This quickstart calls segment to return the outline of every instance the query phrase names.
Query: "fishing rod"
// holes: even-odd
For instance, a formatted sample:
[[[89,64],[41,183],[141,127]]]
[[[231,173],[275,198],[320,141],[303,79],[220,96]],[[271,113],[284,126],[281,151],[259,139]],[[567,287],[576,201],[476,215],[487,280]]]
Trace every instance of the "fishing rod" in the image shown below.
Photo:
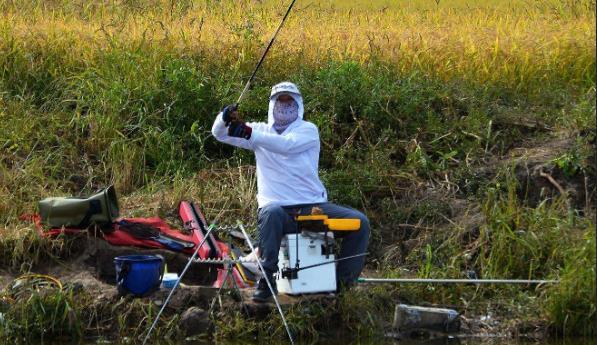
[[[357,282],[362,283],[372,283],[376,284],[381,283],[417,283],[440,284],[525,284],[529,285],[550,284],[558,284],[560,280],[528,280],[506,279],[430,279],[408,278],[358,278]]]
[[[273,43],[289,14],[296,1],[297,0],[293,0],[289,6],[284,16],[277,29],[273,35],[270,41],[261,57],[252,74],[247,82],[238,99],[235,105],[237,108],[240,103],[244,97],[256,75],[257,72],[264,60]]]
[[[296,275],[299,271],[312,268],[321,266],[329,264],[334,264],[338,262],[354,258],[365,256],[370,253],[364,253],[345,257],[334,260],[323,262],[302,267],[294,268],[284,268],[281,272],[282,278],[286,278],[293,279],[297,277]]]
[[[281,308],[275,292],[270,281],[266,272],[262,265],[261,261],[258,258],[257,261],[258,265],[263,274],[263,278],[264,278],[272,295],[277,308],[281,316],[284,325],[288,334],[291,344],[294,345],[294,341],[287,322],[283,312]],[[242,223],[239,220],[237,223],[243,234],[251,250],[251,253],[255,253],[255,249],[250,238],[246,232]]]
[[[151,333],[155,327],[162,313],[169,302],[174,292],[179,285],[182,278],[190,266],[194,261],[195,257],[197,256],[200,249],[203,245],[209,236],[211,232],[215,229],[215,223],[212,223],[209,227],[206,233],[181,273],[180,277],[179,277],[174,286],[171,290],[168,296],[157,315],[155,319],[143,341],[143,345],[145,345],[150,336]]]
[[[312,268],[317,267],[324,265],[335,263],[346,260],[359,257],[365,256],[369,254],[370,253],[361,253],[363,254],[358,254],[340,258],[335,260],[314,264],[302,267],[300,267],[295,271],[299,271]]]

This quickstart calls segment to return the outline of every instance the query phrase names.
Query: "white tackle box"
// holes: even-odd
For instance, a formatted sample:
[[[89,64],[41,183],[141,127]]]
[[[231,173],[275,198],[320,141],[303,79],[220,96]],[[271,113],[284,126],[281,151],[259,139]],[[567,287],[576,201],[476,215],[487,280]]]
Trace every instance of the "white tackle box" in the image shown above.
[[[279,253],[278,271],[276,280],[278,292],[292,295],[297,294],[325,292],[336,292],[336,270],[335,257],[332,250],[334,241],[332,232],[327,233],[327,241],[324,233],[304,232],[298,235],[298,249],[299,267],[303,267],[328,262],[328,264],[323,265],[298,271],[296,279],[282,278],[282,271],[286,268],[294,268],[296,263],[297,251],[297,234],[284,235]],[[326,256],[326,252],[332,253]]]

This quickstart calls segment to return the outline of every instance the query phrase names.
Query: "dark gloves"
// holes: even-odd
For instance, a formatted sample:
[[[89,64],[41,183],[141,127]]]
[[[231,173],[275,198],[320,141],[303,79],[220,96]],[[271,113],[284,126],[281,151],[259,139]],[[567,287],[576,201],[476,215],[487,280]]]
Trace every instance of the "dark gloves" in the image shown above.
[[[237,111],[238,109],[238,104],[233,104],[225,107],[222,111],[222,118],[228,128],[228,135],[234,137],[244,138],[248,140],[251,136],[252,128],[246,125],[243,121],[239,119]]]
[[[238,114],[237,112],[238,108],[238,104],[233,104],[225,107],[222,111],[222,118],[225,123],[226,126],[228,127],[232,121],[236,121],[238,118]]]
[[[242,138],[249,140],[251,136],[252,132],[252,128],[248,126],[242,121],[237,120],[231,122],[228,128],[228,134],[229,136]]]

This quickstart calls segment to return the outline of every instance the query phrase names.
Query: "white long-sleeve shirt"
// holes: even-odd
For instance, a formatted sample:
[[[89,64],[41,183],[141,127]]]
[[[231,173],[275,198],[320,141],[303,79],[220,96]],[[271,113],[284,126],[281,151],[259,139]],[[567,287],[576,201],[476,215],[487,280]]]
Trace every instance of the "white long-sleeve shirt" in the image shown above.
[[[222,113],[218,114],[212,127],[212,134],[218,141],[254,151],[256,159],[257,185],[258,189],[257,199],[259,208],[272,204],[276,204],[280,206],[327,202],[327,193],[318,175],[318,164],[320,149],[320,141],[317,127],[313,124],[303,120],[303,105],[302,98],[297,95],[292,95],[299,106],[299,117],[284,130],[280,135],[273,129],[273,107],[275,99],[270,100],[268,115],[268,123],[260,122],[251,122],[246,124],[252,128],[252,133],[249,140],[228,136],[228,130],[222,118]]]

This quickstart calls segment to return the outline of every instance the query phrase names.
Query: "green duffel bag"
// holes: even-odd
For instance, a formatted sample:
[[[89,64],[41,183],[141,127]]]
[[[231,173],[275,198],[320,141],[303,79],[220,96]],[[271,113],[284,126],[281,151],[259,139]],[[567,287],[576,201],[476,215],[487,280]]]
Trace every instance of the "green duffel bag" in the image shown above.
[[[111,186],[102,190],[96,194],[87,198],[71,197],[53,197],[44,199],[39,202],[39,211],[43,224],[52,228],[66,227],[75,228],[86,228],[93,224],[103,226],[111,224],[119,215],[119,208],[115,188]]]

